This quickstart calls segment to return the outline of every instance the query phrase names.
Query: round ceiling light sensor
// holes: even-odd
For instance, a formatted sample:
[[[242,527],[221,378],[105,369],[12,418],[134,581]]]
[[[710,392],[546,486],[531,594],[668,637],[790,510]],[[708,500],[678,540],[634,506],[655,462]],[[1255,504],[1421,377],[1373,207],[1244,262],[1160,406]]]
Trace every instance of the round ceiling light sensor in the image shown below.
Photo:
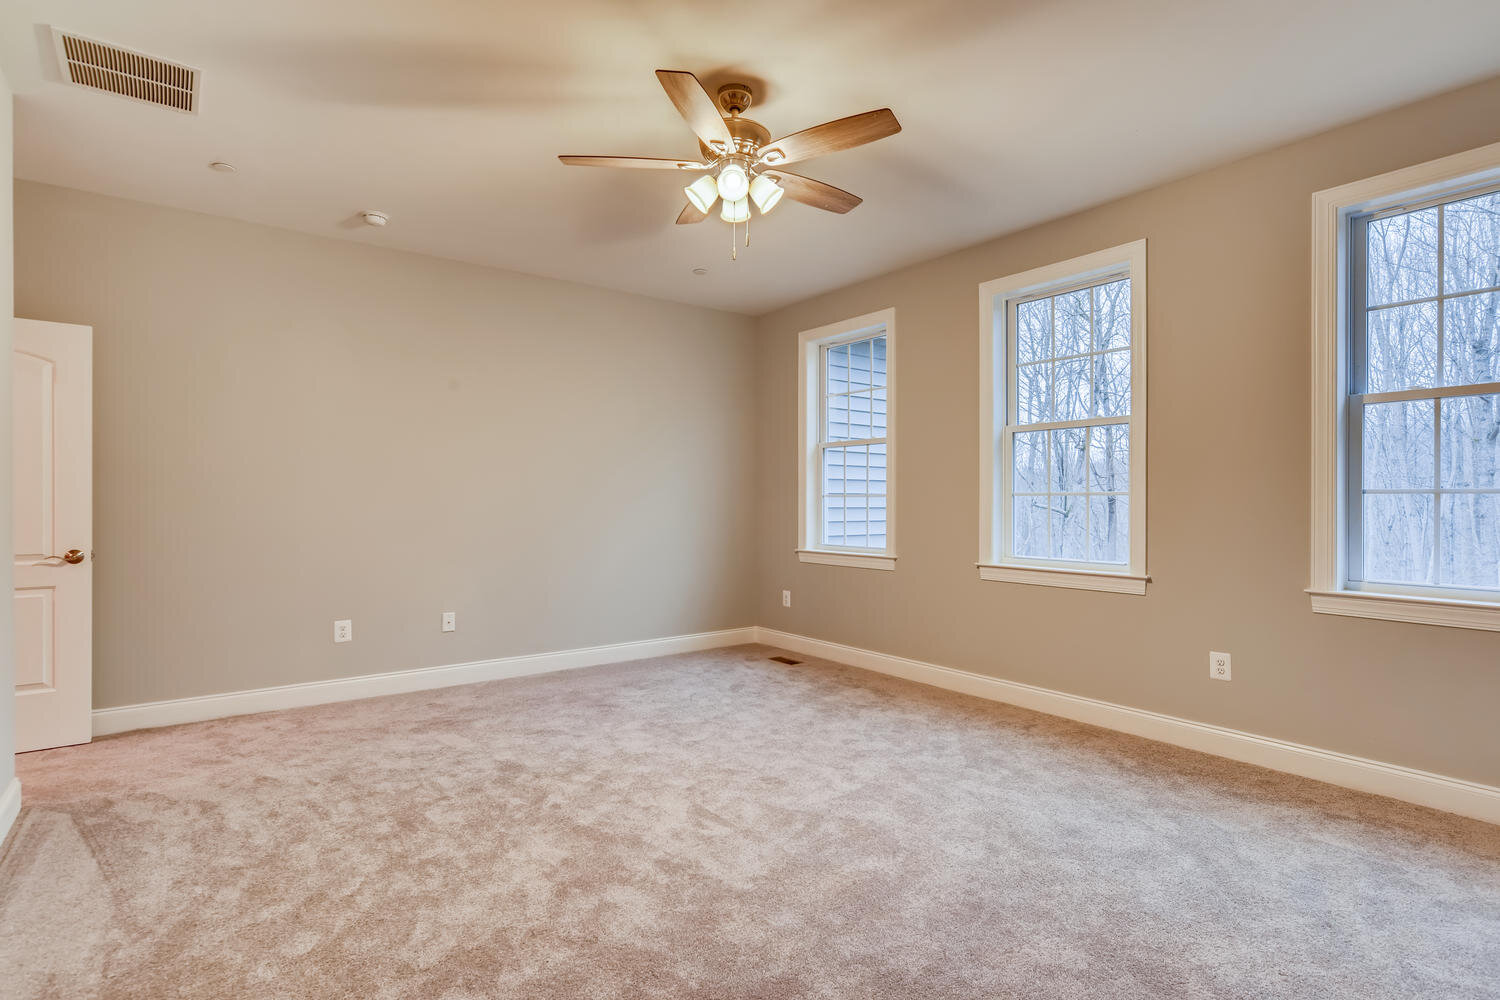
[[[377,211],[365,211],[361,213],[361,219],[365,224],[376,227],[383,227],[388,224],[389,218],[385,213]]]
[[[702,276],[708,274],[708,269],[703,266],[696,266],[691,269],[691,273],[698,276]]]
[[[215,171],[225,173],[236,173],[238,168],[234,165],[225,161],[213,161],[208,164],[209,168]]]

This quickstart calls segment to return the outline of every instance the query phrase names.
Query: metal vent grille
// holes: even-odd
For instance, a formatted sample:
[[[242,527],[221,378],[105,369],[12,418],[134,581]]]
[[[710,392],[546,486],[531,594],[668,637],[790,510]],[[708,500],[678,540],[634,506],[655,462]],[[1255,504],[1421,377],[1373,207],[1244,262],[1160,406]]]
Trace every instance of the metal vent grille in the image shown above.
[[[73,83],[186,113],[197,113],[200,73],[196,68],[173,63],[120,47],[74,35],[54,28],[53,33],[60,67],[68,80]]]
[[[779,655],[777,656],[768,657],[770,660],[776,662],[789,665],[797,665],[803,662],[799,660],[784,656]]]

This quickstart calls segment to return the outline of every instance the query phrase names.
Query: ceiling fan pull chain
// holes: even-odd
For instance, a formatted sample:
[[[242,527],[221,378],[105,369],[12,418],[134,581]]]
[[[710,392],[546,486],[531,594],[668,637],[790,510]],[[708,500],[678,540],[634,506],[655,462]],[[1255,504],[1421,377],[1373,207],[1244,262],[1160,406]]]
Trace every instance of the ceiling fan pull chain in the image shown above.
[[[751,216],[753,213],[748,211],[748,207],[747,206],[746,225],[746,237],[744,242],[744,246],[747,250],[750,245],[750,238]]]

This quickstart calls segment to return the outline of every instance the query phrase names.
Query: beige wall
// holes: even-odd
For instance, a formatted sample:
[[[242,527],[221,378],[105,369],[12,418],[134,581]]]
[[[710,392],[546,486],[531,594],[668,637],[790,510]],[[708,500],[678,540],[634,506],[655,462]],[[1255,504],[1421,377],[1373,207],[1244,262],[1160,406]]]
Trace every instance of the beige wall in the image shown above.
[[[24,182],[16,185],[17,314],[93,326],[95,332],[96,708],[751,624],[752,470],[742,457],[754,449],[754,324],[743,317]],[[354,642],[332,644],[332,621],[352,618]],[[457,611],[458,632],[439,633],[441,611]]]
[[[10,553],[13,526],[12,467],[11,355],[12,351],[13,279],[12,171],[13,165],[12,94],[4,77],[0,74],[0,552]],[[12,620],[13,600],[0,601],[0,796],[14,776],[14,692],[15,672]],[[6,593],[11,591],[12,559],[5,560]]]
[[[1484,782],[1500,784],[1500,634],[1312,614],[1307,596],[1309,531],[1310,196],[1316,190],[1500,140],[1500,80],[1493,80],[786,308],[760,319],[760,556],[756,620],[767,626]],[[979,582],[974,565],[978,556],[978,283],[1143,237],[1149,241],[1149,594],[1141,597]],[[899,569],[885,572],[800,564],[796,559],[796,338],[799,331],[887,307],[897,309]],[[1205,663],[1210,648],[1233,654],[1234,681],[1211,681]],[[791,609],[779,605],[783,587],[795,592]]]

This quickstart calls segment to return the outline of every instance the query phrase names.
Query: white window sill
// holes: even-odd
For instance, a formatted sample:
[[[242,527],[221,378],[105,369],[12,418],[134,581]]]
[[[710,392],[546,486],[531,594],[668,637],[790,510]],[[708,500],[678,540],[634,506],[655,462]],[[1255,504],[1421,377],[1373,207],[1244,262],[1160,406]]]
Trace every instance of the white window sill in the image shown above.
[[[800,562],[859,568],[893,571],[896,567],[896,557],[892,555],[812,549],[797,549]]]
[[[1475,602],[1347,590],[1333,591],[1308,590],[1314,613],[1320,613],[1483,630],[1500,631],[1500,603]]]
[[[1151,577],[1110,571],[1010,565],[977,564],[980,580],[1137,595],[1144,594]]]

